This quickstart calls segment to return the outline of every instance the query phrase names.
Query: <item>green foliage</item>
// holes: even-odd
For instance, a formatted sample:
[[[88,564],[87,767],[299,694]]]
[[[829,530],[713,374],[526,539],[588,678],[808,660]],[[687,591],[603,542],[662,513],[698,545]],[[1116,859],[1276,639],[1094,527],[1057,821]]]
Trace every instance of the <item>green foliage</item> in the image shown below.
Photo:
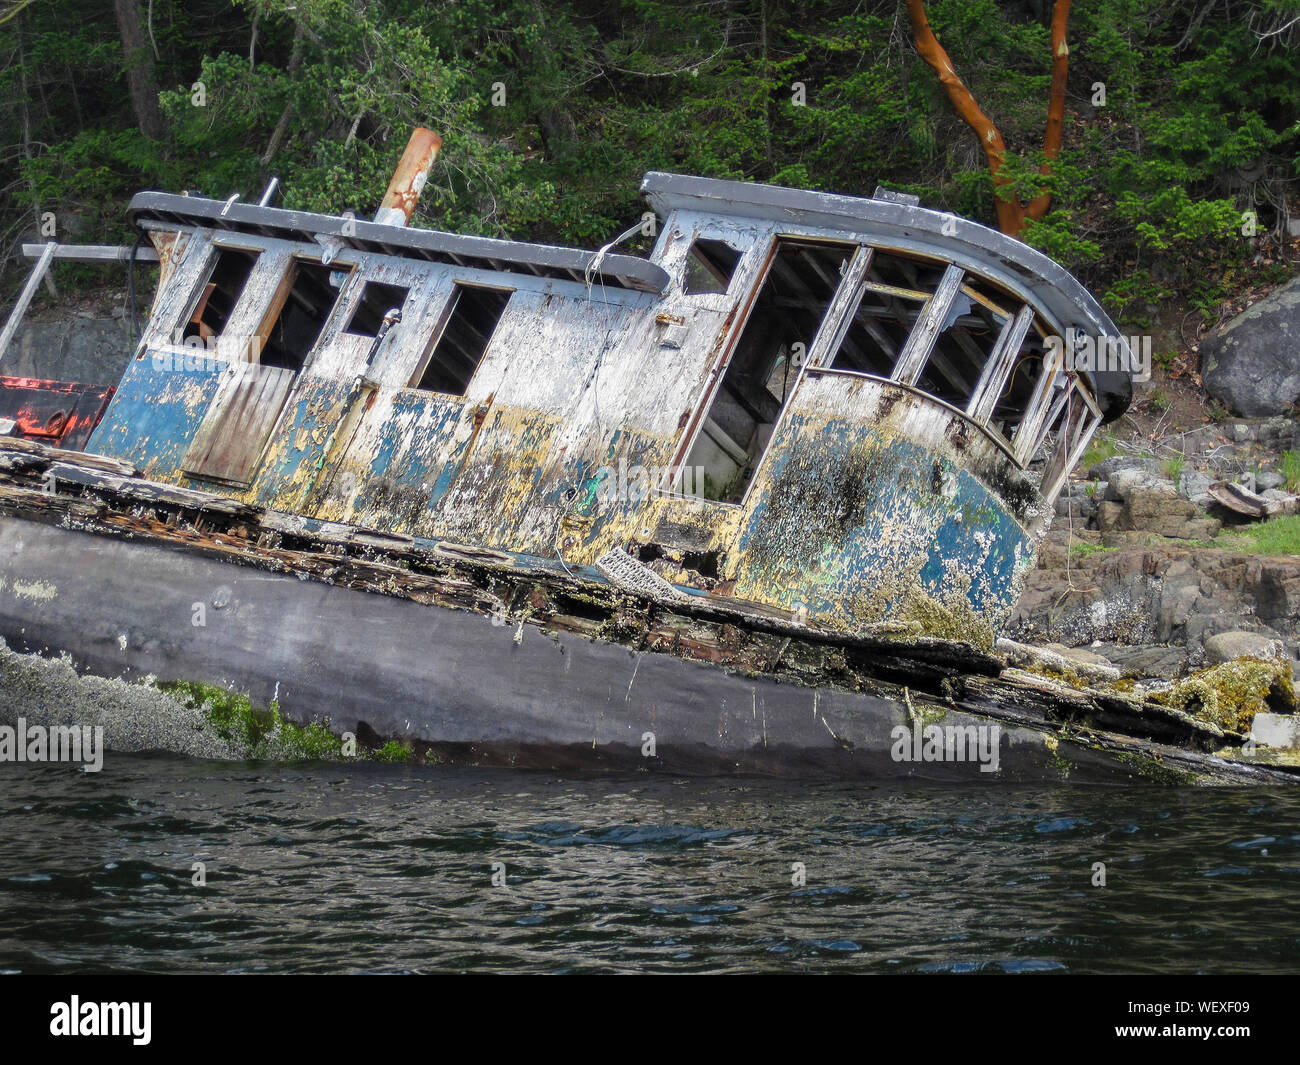
[[[1281,472],[1285,479],[1284,487],[1288,491],[1293,493],[1300,492],[1300,451],[1294,450],[1284,450],[1281,455]]]
[[[429,125],[445,138],[415,221],[439,228],[597,247],[644,211],[635,191],[640,174],[651,168],[868,195],[878,183],[918,194],[927,205],[992,223],[995,201],[984,152],[914,48],[906,15],[895,0],[740,0],[704,5],[675,0],[622,0],[597,6],[569,0],[268,0],[152,0],[149,46],[168,132],[160,143],[137,132],[113,10],[42,0],[8,22],[15,45],[0,71],[0,91],[13,105],[0,113],[19,177],[0,190],[1,223],[12,241],[40,210],[80,219],[80,239],[122,239],[128,195],[147,187],[253,199],[273,174],[281,178],[285,206],[370,215],[413,125]],[[1014,191],[1024,201],[1050,191],[1052,208],[1021,235],[1077,273],[1127,325],[1146,326],[1170,297],[1186,293],[1208,317],[1224,295],[1249,282],[1256,242],[1241,233],[1243,211],[1256,210],[1262,232],[1272,224],[1275,204],[1300,199],[1300,28],[1285,28],[1300,8],[1295,0],[1263,0],[1247,9],[1100,0],[1071,9],[1069,95],[1063,151],[1046,178],[1039,174],[1051,61],[1045,6],[978,0],[928,0],[928,18],[962,78],[1005,138]],[[1097,82],[1105,84],[1105,103],[1093,102]]]
[[[1163,472],[1169,478],[1177,485],[1186,466],[1186,461],[1185,456],[1178,454],[1166,459],[1162,464]]]
[[[1229,291],[1221,279],[1196,281],[1191,287],[1187,295],[1187,303],[1199,312],[1207,325],[1211,325],[1216,321],[1220,305],[1229,297]]]
[[[1023,240],[1072,270],[1078,270],[1084,266],[1101,261],[1105,255],[1100,242],[1080,236],[1076,224],[1076,212],[1064,210],[1055,210],[1040,220],[1029,220],[1022,235]]]
[[[27,185],[17,194],[20,203],[33,209],[57,205],[63,230],[76,223],[92,232],[127,237],[129,230],[120,214],[121,204],[142,187],[169,187],[180,183],[181,171],[163,155],[161,146],[147,139],[135,128],[80,131],[67,140],[52,145],[49,151],[32,159],[23,169]]]

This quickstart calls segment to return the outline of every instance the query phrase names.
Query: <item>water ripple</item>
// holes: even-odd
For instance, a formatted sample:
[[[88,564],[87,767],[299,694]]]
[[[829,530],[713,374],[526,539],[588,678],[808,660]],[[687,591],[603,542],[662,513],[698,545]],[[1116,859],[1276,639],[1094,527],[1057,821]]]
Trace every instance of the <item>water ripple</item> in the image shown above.
[[[543,774],[390,766],[254,767],[145,756],[116,756],[94,780],[42,766],[0,765],[0,971],[417,972],[476,970],[575,972],[907,971],[956,973],[1300,971],[1300,920],[1293,902],[1300,869],[1300,795],[1243,791],[992,787],[967,790],[684,780],[651,777],[559,779]]]

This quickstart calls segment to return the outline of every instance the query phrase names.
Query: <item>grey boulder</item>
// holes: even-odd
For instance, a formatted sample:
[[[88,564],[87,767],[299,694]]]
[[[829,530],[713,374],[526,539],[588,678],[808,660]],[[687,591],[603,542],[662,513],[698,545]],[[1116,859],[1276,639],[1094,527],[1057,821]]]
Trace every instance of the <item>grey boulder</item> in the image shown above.
[[[1299,277],[1290,281],[1231,320],[1205,338],[1201,344],[1201,372],[1206,390],[1233,411],[1246,418],[1284,413],[1300,396],[1300,281]]]

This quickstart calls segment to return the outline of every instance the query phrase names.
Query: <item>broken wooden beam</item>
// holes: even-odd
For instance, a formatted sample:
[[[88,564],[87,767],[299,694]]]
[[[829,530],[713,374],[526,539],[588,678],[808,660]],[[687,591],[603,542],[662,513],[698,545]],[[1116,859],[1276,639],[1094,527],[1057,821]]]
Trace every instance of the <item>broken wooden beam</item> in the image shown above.
[[[1257,519],[1300,512],[1300,495],[1290,495],[1284,499],[1269,499],[1255,493],[1238,483],[1226,481],[1212,483],[1208,490],[1210,495],[1219,503],[1232,511]]]

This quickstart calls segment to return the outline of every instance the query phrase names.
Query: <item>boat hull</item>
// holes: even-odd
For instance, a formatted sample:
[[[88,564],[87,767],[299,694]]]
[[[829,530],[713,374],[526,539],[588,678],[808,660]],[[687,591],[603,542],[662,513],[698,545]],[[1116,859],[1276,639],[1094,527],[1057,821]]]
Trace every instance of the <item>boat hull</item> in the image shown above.
[[[926,760],[919,738],[924,726],[909,703],[891,698],[729,672],[721,666],[654,653],[460,609],[431,605],[214,559],[181,547],[82,532],[8,516],[0,517],[0,634],[14,651],[50,656],[68,654],[79,672],[110,678],[198,681],[247,692],[255,705],[277,701],[285,717],[302,724],[324,720],[335,734],[353,732],[364,745],[397,739],[434,760],[544,768],[633,768],[672,772],[753,773],[885,780],[910,777],[979,783],[1049,780],[1134,782],[1145,776],[1112,752],[1053,736],[1050,731],[955,709],[924,724],[988,730],[982,759],[973,743],[964,757]],[[19,696],[0,691],[11,717]]]

